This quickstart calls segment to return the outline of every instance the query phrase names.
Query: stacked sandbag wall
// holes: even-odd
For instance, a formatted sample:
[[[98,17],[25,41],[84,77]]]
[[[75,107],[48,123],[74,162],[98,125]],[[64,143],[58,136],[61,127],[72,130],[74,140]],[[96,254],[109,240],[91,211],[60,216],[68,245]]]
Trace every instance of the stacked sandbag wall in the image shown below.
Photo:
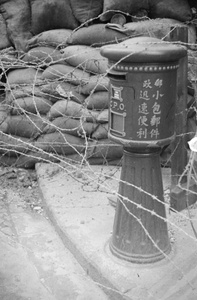
[[[58,35],[62,39],[63,33],[65,41],[69,31],[61,29],[43,33],[36,38],[36,44],[42,44],[44,34],[45,36],[44,46],[33,47],[25,54],[15,59],[13,66],[5,69],[6,78],[5,89],[5,99],[2,103],[7,109],[1,128],[3,137],[1,145],[1,152],[5,158],[7,156],[16,157],[16,164],[30,166],[39,159],[60,159],[60,156],[66,156],[75,155],[74,159],[84,158],[92,163],[103,162],[103,160],[109,161],[120,159],[122,155],[122,147],[114,144],[108,140],[107,136],[108,124],[108,108],[109,98],[108,93],[109,81],[106,76],[107,62],[100,54],[99,49],[86,46],[69,46],[60,50],[55,47],[55,43],[58,43]],[[10,136],[17,141],[6,148],[6,141],[10,144]],[[34,42],[31,39],[30,44]],[[109,150],[110,147],[114,151]],[[52,38],[49,38],[50,33]],[[21,148],[18,145],[18,140]]]
[[[34,10],[25,9],[25,20],[13,35],[13,20],[8,5],[0,3],[0,9],[5,17],[4,23],[10,30],[5,44],[9,40],[7,51],[1,51],[2,85],[5,91],[5,97],[1,103],[0,112],[1,148],[1,161],[19,166],[33,167],[38,160],[55,161],[62,161],[65,157],[74,160],[85,160],[91,163],[110,163],[120,159],[122,155],[122,146],[115,144],[108,140],[107,135],[108,128],[109,82],[107,75],[107,60],[100,55],[100,47],[107,44],[118,43],[124,40],[138,36],[150,36],[169,41],[172,28],[185,25],[189,29],[189,44],[193,45],[196,41],[196,35],[194,26],[186,25],[182,21],[190,20],[190,15],[187,11],[186,1],[181,2],[182,8],[178,18],[175,12],[166,12],[164,19],[157,2],[153,1],[151,8],[157,18],[153,19],[147,18],[147,8],[142,6],[134,8],[135,1],[126,1],[129,9],[128,13],[136,12],[132,18],[125,17],[123,8],[118,0],[110,1],[95,1],[92,7],[92,1],[79,1],[72,0],[68,10],[68,2],[59,1],[56,10],[68,11],[73,12],[66,21],[62,18],[58,18],[59,13],[54,14],[50,24],[44,21],[48,19],[44,12],[48,1],[45,1],[36,8],[38,0],[24,1],[17,0],[18,5],[27,4]],[[188,118],[195,122],[195,95],[192,84],[188,90]],[[107,9],[121,10],[123,14],[118,13],[108,14]],[[34,13],[31,24],[27,22],[30,13]],[[83,5],[91,7],[91,10],[85,10]],[[144,21],[139,21],[142,15]],[[53,0],[54,6],[57,1]],[[111,22],[111,18],[116,21]]]

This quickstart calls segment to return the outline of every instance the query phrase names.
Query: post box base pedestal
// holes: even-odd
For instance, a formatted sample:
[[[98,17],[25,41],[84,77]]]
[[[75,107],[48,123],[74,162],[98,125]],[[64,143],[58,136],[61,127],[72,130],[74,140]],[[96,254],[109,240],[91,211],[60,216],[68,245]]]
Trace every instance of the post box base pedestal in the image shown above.
[[[149,150],[145,153],[141,153],[131,152],[124,149],[121,177],[119,185],[119,194],[116,209],[112,239],[111,238],[110,247],[112,253],[122,259],[136,263],[150,263],[158,261],[164,258],[170,252],[171,248],[168,233],[164,200],[163,195],[163,186],[160,163],[160,149],[153,149]]]
[[[112,253],[113,254],[120,259],[133,263],[140,264],[147,264],[157,262],[165,258],[165,254],[166,255],[170,254],[171,248],[168,244],[166,248],[167,249],[163,249],[163,253],[155,253],[151,255],[135,255],[130,253],[126,253],[113,245],[112,241],[111,240],[109,246]]]

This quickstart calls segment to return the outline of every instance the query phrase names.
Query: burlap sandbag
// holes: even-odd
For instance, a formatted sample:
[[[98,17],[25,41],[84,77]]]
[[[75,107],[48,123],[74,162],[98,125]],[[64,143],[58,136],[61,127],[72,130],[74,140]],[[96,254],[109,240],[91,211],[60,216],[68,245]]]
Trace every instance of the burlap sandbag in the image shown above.
[[[54,103],[59,100],[62,100],[64,97],[59,94],[57,95],[53,94],[50,90],[46,88],[46,92],[45,89],[46,85],[38,85],[38,86],[31,84],[24,85],[20,84],[22,85],[12,86],[12,88],[6,89],[6,95],[5,100],[8,105],[11,105],[14,100],[18,98],[23,98],[30,97],[34,96],[44,98]],[[43,87],[43,91],[42,89]]]
[[[26,41],[32,37],[31,30],[31,11],[30,7],[29,2],[28,0],[1,0],[0,3],[0,11],[2,14],[6,22],[7,27],[7,31],[9,39],[12,43],[15,48],[19,51],[26,51]]]
[[[67,40],[67,43],[71,45],[86,45],[98,47],[107,44],[117,43],[118,41],[122,41],[126,39],[127,38],[125,34],[106,27],[106,25],[104,24],[95,24],[88,27],[83,27],[73,32]]]
[[[70,117],[57,117],[45,127],[44,132],[45,133],[50,133],[58,131],[65,133],[68,133],[72,135],[82,137],[91,136],[92,133],[96,131],[95,130],[98,126],[98,124],[89,122],[87,122],[80,120],[74,119]]]
[[[68,65],[60,64],[54,64],[54,65],[47,67],[42,74],[42,77],[40,78],[47,80],[63,80],[75,84],[73,85],[78,85],[83,83],[84,82],[88,82],[90,77],[90,74],[77,68]]]
[[[5,101],[3,102],[1,102],[0,105],[0,124],[1,124],[5,121],[9,114],[10,109],[9,108],[9,107]]]
[[[6,89],[6,95],[5,100],[7,104],[11,104],[12,103],[14,99],[21,98],[29,97],[34,95],[35,96],[44,97],[45,94],[42,91],[40,87],[41,86],[35,86],[31,84],[27,85],[21,85],[13,86],[13,88],[11,89]]]
[[[85,100],[86,96],[82,94],[77,92],[77,90],[78,90],[76,86],[71,84],[72,83],[55,81],[47,84],[43,85],[40,87],[42,92],[44,93],[46,98],[47,98],[47,94],[48,95],[53,103],[63,99],[63,98],[74,101],[78,103],[83,103]]]
[[[1,36],[0,41],[0,50],[3,49],[10,47],[12,44],[8,37],[6,24],[4,19],[1,13],[0,16],[0,38]]]
[[[192,89],[194,95],[194,89],[195,91],[195,95],[197,91],[196,83],[197,79],[197,55],[196,51],[194,51],[188,50],[188,80],[190,83],[190,90]]]
[[[25,153],[31,149],[32,149],[33,145],[29,140],[30,139],[22,137],[11,135],[9,135],[2,132],[0,132],[0,153],[4,153],[9,154],[12,156],[16,156],[16,155],[21,153]]]
[[[90,94],[85,100],[85,105],[87,105],[87,108],[90,109],[101,110],[105,109],[109,107],[109,93],[106,91],[97,91],[97,92]]]
[[[65,60],[66,62],[75,67],[77,67],[91,73],[97,73],[101,74],[106,73],[106,72],[108,65],[108,60],[102,56],[101,57],[100,50],[89,46],[77,45],[73,45],[65,48],[61,50],[62,56]]]
[[[50,65],[50,64],[59,63],[59,62],[64,63],[64,60],[61,55],[60,51],[50,46],[40,46],[33,48],[30,50],[21,58],[24,62],[33,64],[37,65],[41,65],[42,67]]]
[[[150,10],[149,16],[152,18],[170,18],[185,22],[191,20],[192,16],[192,14],[191,9],[189,5],[188,0],[149,0],[149,12]]]
[[[1,67],[4,72],[6,72],[6,70],[12,69],[15,67],[13,66],[18,66],[19,62],[17,57],[18,53],[11,45],[11,47],[4,49],[1,50],[0,55]]]
[[[174,19],[164,18],[153,19],[136,22],[129,22],[122,26],[115,24],[108,23],[106,26],[120,32],[124,32],[128,37],[129,38],[131,38],[139,36],[143,36],[154,37],[160,39],[170,40],[170,33],[172,32],[172,28],[175,27],[186,26],[188,27],[189,35],[188,33],[190,42],[194,41],[196,37],[197,36],[193,37],[191,36],[193,35],[191,26],[188,26],[182,22],[178,21]]]
[[[131,15],[135,15],[138,11],[143,9],[149,12],[149,17],[154,18],[171,18],[176,19],[182,21],[190,21],[192,16],[191,11],[189,4],[187,0],[148,0],[150,1],[144,0],[141,1],[137,0],[104,0],[103,13],[101,17],[101,21],[107,21],[118,11],[127,13]],[[110,10],[114,10],[110,12]]]
[[[68,29],[51,29],[53,30],[49,30],[42,32],[39,34],[33,37],[29,40],[28,41],[28,45],[30,48],[40,46],[51,46],[57,48],[61,47],[65,47],[67,44],[67,39],[70,35],[72,32],[72,30]]]
[[[89,141],[88,145],[87,154],[87,158],[103,158],[103,160],[111,158],[110,159],[112,160],[117,159],[122,157],[123,153],[123,149],[122,145],[116,144],[108,139],[101,139],[103,140],[93,141]]]
[[[107,109],[105,109],[99,113],[96,120],[98,120],[96,121],[103,124],[104,123],[108,123],[109,117],[109,110]]]
[[[103,5],[103,0],[71,0],[71,6],[73,13],[77,20],[81,23],[83,23],[94,18],[97,18],[102,11]]]
[[[77,90],[78,92],[83,94],[85,95],[89,95],[95,92],[100,91],[108,91],[109,87],[109,81],[108,77],[101,75],[92,75],[86,83],[84,80],[83,84],[78,85]]]
[[[38,97],[26,97],[24,98],[18,98],[14,100],[12,104],[13,107],[10,114],[15,115],[28,112],[30,113],[44,115],[48,113],[52,105],[52,102],[44,98]]]
[[[122,161],[121,157],[116,159],[111,158],[107,158],[97,157],[99,158],[90,157],[88,160],[89,165],[103,165],[112,166],[116,166],[120,167],[121,165],[121,161]]]
[[[103,9],[103,13],[101,17],[100,16],[101,21],[106,21],[110,20],[113,15],[118,12],[122,12],[135,15],[139,10],[143,9],[148,10],[149,8],[148,1],[146,0],[123,0],[125,1],[119,0],[104,0]]]
[[[197,8],[197,1],[195,0],[188,0],[188,2],[191,8],[193,8],[191,7]]]
[[[77,153],[82,153],[85,149],[85,139],[78,137],[65,133],[57,132],[53,132],[55,133],[51,133],[40,136],[34,144],[34,146],[48,152],[57,153],[57,154],[66,155]]]
[[[8,118],[4,120],[0,125],[0,132],[7,133],[8,133],[8,124],[7,120]]]
[[[0,158],[0,165],[2,166],[6,166],[4,167],[10,166],[15,167],[15,164],[18,158],[15,156],[10,156],[9,154],[1,153]]]
[[[103,139],[107,139],[108,137],[108,123],[103,123],[105,124],[99,124],[99,125],[93,133],[92,136],[92,138],[98,140]]]
[[[9,134],[33,139],[34,138],[42,134],[44,130],[48,123],[45,116],[41,116],[31,115],[26,114],[24,115],[13,115],[8,117],[7,120],[8,125],[7,132]]]
[[[52,29],[59,29],[63,28],[68,29],[74,29],[78,26],[78,22],[75,18],[72,12],[70,5],[70,1],[68,0],[29,0],[31,5],[31,29],[34,35],[35,35],[44,31]]]
[[[45,152],[41,149],[40,148],[40,152],[39,149],[36,151],[30,151],[24,154],[22,154],[18,157],[14,163],[14,166],[17,167],[29,169],[31,169],[35,168],[36,163],[43,162],[47,162],[59,163],[61,160],[62,159],[57,157],[59,156],[49,153]]]
[[[0,103],[0,132],[7,133],[8,131],[8,124],[9,110],[10,110],[8,105],[6,104],[8,103],[2,102],[4,103]]]
[[[121,166],[121,158],[122,157],[113,159],[113,156],[112,158],[108,157],[93,157],[87,158],[83,156],[85,155],[75,154],[70,154],[72,155],[68,155],[64,158],[64,162],[65,161],[70,164],[77,164],[81,163],[88,162],[89,165],[106,165]]]
[[[68,116],[78,119],[83,118],[84,122],[85,120],[89,122],[94,122],[98,115],[98,113],[87,109],[82,105],[70,100],[66,100],[65,98],[65,100],[61,100],[57,102],[51,107],[49,112],[48,113],[48,118],[51,120],[58,117]]]
[[[30,84],[35,83],[33,84],[39,83],[43,80],[41,80],[42,76],[42,71],[40,71],[35,68],[32,68],[28,67],[30,68],[25,68],[17,69],[9,71],[8,75],[7,76],[7,84],[8,86],[20,84]]]

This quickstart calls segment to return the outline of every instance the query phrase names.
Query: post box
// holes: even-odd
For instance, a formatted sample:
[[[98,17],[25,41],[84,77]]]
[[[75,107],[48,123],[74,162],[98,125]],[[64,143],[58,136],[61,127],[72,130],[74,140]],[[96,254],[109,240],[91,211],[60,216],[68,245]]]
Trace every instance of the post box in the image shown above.
[[[169,253],[171,248],[168,233],[163,191],[163,187],[160,163],[160,151],[163,146],[169,144],[175,137],[174,126],[177,91],[177,70],[179,66],[179,59],[187,55],[186,47],[165,42],[155,38],[143,37],[137,37],[118,44],[101,47],[101,54],[108,59],[109,68],[108,73],[110,80],[110,90],[109,129],[108,135],[110,139],[123,145],[123,159],[116,211],[112,238],[110,242],[110,250],[117,256],[123,259],[137,263],[151,263],[162,259]]]

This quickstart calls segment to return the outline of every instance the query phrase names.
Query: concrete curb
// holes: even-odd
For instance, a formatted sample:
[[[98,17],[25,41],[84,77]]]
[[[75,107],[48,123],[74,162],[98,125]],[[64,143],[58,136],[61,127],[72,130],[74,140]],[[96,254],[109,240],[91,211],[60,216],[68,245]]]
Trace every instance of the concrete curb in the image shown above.
[[[48,216],[65,245],[75,257],[88,274],[103,290],[110,299],[124,299],[151,300],[155,299],[170,300],[195,300],[197,293],[193,298],[193,291],[189,284],[191,279],[197,289],[197,279],[195,273],[197,269],[197,256],[195,243],[191,237],[191,231],[189,227],[184,224],[184,232],[178,232],[171,228],[175,237],[176,242],[173,241],[173,250],[169,256],[160,262],[149,265],[137,265],[122,261],[112,255],[108,247],[108,242],[112,232],[114,213],[114,208],[108,202],[109,190],[117,189],[117,185],[119,174],[117,173],[113,180],[109,182],[109,174],[113,174],[113,167],[108,167],[92,166],[92,170],[83,168],[75,172],[70,170],[65,171],[61,171],[61,168],[56,172],[57,167],[47,164],[37,164],[36,169],[38,175],[39,185],[44,201]],[[164,190],[168,188],[169,180],[169,173],[165,175],[168,180],[164,182]],[[172,216],[168,216],[170,221],[176,219],[176,213]],[[104,184],[98,190],[98,180]],[[108,183],[108,191],[104,188],[107,181]],[[87,177],[93,179],[86,184]],[[180,227],[179,222],[177,226]]]

